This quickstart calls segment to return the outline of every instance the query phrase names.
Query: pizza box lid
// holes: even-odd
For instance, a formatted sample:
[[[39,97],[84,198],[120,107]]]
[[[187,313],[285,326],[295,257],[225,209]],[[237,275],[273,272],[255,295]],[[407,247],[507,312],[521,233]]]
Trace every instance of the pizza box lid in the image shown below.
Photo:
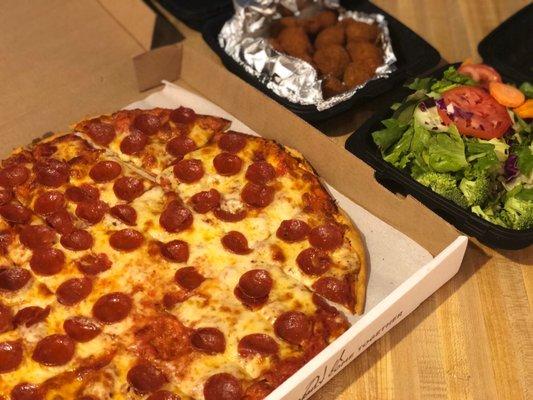
[[[395,65],[397,69],[387,77],[372,81],[350,98],[328,109],[320,111],[313,105],[303,105],[295,103],[277,95],[269,89],[257,78],[250,74],[221,48],[218,41],[218,35],[226,21],[233,16],[232,12],[221,14],[207,21],[203,26],[202,33],[205,41],[220,58],[226,68],[294,113],[307,121],[319,121],[331,118],[349,109],[390,90],[406,79],[413,77],[436,66],[441,58],[437,50],[405,25],[368,0],[347,0],[340,3],[345,9],[356,10],[368,13],[378,13],[384,15],[388,22],[393,49],[398,59]]]
[[[533,23],[533,2],[513,15],[497,27],[478,44],[478,51],[484,62],[494,67],[504,75],[513,78],[518,82],[531,81],[533,74],[533,44],[531,38]]]
[[[519,231],[505,228],[491,223],[474,214],[468,210],[462,208],[453,202],[437,194],[427,187],[414,180],[408,172],[397,169],[385,161],[372,138],[372,133],[383,128],[381,121],[388,118],[392,115],[391,105],[402,100],[409,95],[412,91],[404,87],[396,89],[391,95],[390,103],[383,107],[372,116],[354,133],[350,136],[345,145],[347,149],[375,169],[374,176],[377,181],[394,193],[405,196],[411,195],[460,230],[470,236],[477,238],[480,242],[493,248],[508,249],[521,249],[533,244],[533,229]],[[458,67],[460,63],[445,65],[427,76],[441,77],[443,72],[450,66]],[[503,74],[504,80],[518,83],[520,82]]]

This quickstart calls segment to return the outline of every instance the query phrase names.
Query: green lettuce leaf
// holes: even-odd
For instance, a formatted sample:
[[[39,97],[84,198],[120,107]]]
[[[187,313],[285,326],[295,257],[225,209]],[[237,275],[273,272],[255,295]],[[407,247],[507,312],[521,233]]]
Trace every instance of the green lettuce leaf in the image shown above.
[[[462,138],[458,132],[455,126],[451,125],[449,134],[443,133],[434,134],[428,141],[428,147],[429,165],[434,171],[441,172],[456,172],[465,168],[469,165],[465,155],[465,146]]]

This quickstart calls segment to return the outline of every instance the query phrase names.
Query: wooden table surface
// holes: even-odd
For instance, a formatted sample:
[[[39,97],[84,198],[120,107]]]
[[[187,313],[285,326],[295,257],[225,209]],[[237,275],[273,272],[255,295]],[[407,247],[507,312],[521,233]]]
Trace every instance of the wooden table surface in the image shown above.
[[[395,399],[533,399],[533,246],[521,251],[494,251],[471,243],[459,273],[387,334],[364,352],[315,395],[312,400]],[[89,43],[77,40],[84,32],[77,27],[86,23],[95,30],[105,16],[96,6],[84,7],[84,12],[91,15],[80,15],[81,1],[67,2],[56,0],[12,0],[0,11],[0,48],[9,50],[0,52],[0,79],[10,96],[0,95],[0,132],[42,131],[61,127],[79,118],[80,109],[87,113],[98,114],[128,103],[139,97],[131,69],[131,57],[142,51],[143,43],[126,48],[114,46],[112,40],[105,43]],[[425,38],[449,61],[457,61],[469,57],[477,58],[477,45],[492,29],[526,4],[529,0],[373,0],[379,5]],[[366,105],[318,126],[342,146],[347,136],[375,109],[376,101]],[[50,60],[48,54],[55,51],[58,44],[69,46],[86,56],[76,69],[63,69],[73,61],[68,58]],[[64,96],[66,82],[87,93],[74,103]],[[46,32],[51,39],[36,46],[34,38]],[[53,19],[64,7],[69,11],[71,18]],[[40,116],[29,126],[25,121],[26,112]],[[97,0],[110,6],[131,0]],[[192,35],[192,39],[200,41],[198,35],[184,29],[184,33]],[[111,63],[104,57],[111,54],[116,55]],[[109,28],[111,37],[120,33]],[[39,63],[39,69],[31,68],[31,63]],[[24,34],[16,29],[25,25]],[[24,25],[30,16],[33,24]],[[28,58],[28,49],[32,49],[32,57]],[[18,73],[21,69],[28,68],[26,73]]]

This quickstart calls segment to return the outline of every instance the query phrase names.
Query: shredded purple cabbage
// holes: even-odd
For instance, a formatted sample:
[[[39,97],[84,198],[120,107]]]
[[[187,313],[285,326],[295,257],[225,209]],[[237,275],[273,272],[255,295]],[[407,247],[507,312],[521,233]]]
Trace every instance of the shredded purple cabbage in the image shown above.
[[[454,113],[453,113],[455,117],[459,117],[467,121],[470,121],[473,115],[473,113],[463,110],[461,108],[454,106]]]
[[[517,163],[518,163],[518,156],[514,154],[511,154],[507,159],[504,166],[506,181],[507,182],[509,182],[516,178],[519,174],[519,171]]]
[[[438,108],[442,110],[444,110],[446,109],[446,105],[444,101],[445,100],[441,98],[441,99],[436,100],[435,103]]]

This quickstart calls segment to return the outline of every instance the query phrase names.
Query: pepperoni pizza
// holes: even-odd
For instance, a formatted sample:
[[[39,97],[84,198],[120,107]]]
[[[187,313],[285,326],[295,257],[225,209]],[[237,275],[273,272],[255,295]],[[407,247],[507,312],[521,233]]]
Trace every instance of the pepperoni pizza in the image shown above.
[[[366,271],[364,247],[356,228],[338,208],[302,155],[268,140],[227,130],[229,120],[195,114],[193,110],[181,107],[175,110],[160,109],[123,111],[79,122],[72,133],[54,135],[13,152],[0,168],[0,400],[96,400],[119,399],[181,400],[257,400],[265,397],[349,327],[344,313],[361,313],[365,304]]]

